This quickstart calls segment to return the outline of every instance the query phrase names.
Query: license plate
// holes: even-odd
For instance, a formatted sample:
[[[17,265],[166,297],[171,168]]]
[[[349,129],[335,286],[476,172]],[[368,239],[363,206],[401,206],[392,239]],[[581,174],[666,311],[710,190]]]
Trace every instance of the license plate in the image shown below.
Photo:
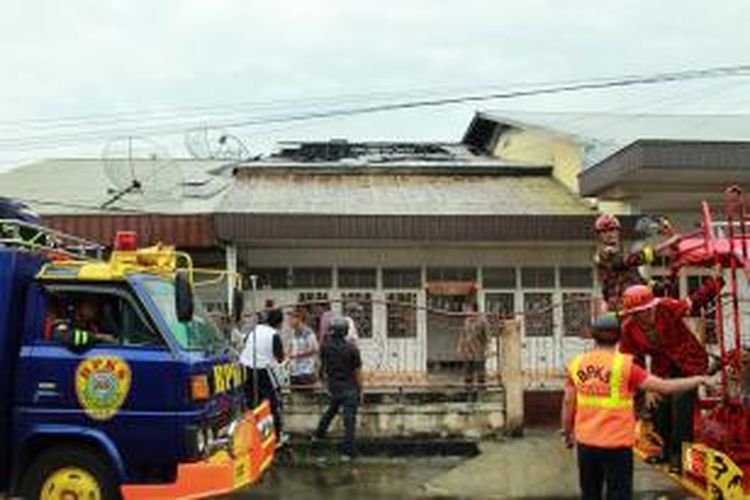
[[[234,487],[237,488],[241,487],[249,483],[250,477],[250,456],[246,454],[236,458],[234,464]]]

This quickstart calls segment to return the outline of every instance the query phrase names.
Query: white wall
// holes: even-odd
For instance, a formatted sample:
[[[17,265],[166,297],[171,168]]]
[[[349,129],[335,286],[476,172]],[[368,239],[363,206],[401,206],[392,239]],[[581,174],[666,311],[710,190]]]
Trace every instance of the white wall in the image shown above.
[[[424,286],[426,267],[511,267],[540,266],[545,267],[568,266],[592,266],[593,240],[591,246],[548,243],[490,245],[414,245],[410,247],[343,246],[339,248],[323,247],[292,247],[288,246],[244,248],[239,249],[240,260],[246,268],[283,267],[374,267],[379,270],[390,267],[418,267],[422,269],[423,288],[408,290],[417,293],[418,306],[425,307],[427,298]],[[377,303],[374,310],[373,339],[362,343],[363,356],[367,369],[397,372],[422,372],[426,370],[428,337],[426,311],[419,309],[417,338],[403,339],[387,338],[385,306]],[[535,372],[528,383],[545,386],[559,386],[559,376],[568,360],[587,346],[587,342],[579,338],[562,336],[562,311],[557,308],[554,312],[554,337],[524,339],[523,364],[529,373]],[[259,308],[267,298],[273,298],[277,305],[291,305],[297,302],[301,290],[295,289],[260,291],[255,301]],[[524,299],[520,281],[514,290],[516,313],[523,313]],[[480,287],[478,294],[480,310],[484,310],[485,294],[500,291]],[[558,283],[549,290],[555,303],[561,302],[563,292]],[[387,292],[380,287],[370,291],[375,301],[383,301]],[[326,291],[329,299],[339,299],[341,291],[335,286]],[[590,288],[582,291],[591,292]]]

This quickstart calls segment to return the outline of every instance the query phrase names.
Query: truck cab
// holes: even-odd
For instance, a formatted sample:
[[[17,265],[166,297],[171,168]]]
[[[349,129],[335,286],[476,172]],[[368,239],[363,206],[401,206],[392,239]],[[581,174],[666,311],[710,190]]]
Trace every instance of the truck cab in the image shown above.
[[[29,498],[193,498],[227,493],[257,481],[272,462],[275,446],[272,418],[266,401],[255,408],[246,408],[243,371],[232,348],[192,292],[194,272],[189,256],[162,245],[139,250],[132,232],[119,234],[109,260],[93,259],[56,249],[46,252],[17,245],[0,245],[0,474],[0,489]]]

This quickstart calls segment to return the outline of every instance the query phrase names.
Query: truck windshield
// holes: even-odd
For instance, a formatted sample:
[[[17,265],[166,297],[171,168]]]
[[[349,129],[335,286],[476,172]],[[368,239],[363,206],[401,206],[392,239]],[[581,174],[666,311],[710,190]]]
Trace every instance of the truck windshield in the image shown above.
[[[187,350],[219,350],[228,347],[228,341],[221,332],[213,320],[207,313],[200,300],[195,296],[193,320],[189,322],[180,322],[177,317],[175,302],[175,288],[172,282],[157,278],[148,277],[141,281],[146,292],[155,304],[174,337],[181,347]]]

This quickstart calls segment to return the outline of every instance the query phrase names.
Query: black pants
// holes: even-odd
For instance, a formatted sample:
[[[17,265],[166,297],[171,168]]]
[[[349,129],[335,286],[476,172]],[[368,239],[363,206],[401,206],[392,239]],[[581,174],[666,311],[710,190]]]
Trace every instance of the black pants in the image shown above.
[[[355,388],[338,393],[332,393],[330,402],[328,407],[321,417],[315,435],[316,437],[321,438],[325,436],[332,421],[338,412],[339,408],[343,408],[344,437],[342,453],[349,456],[354,456],[354,446],[356,422],[356,418],[359,401],[359,393]]]
[[[681,466],[681,459],[682,443],[692,441],[693,427],[693,415],[697,394],[697,390],[663,397],[656,408],[654,416],[654,428],[661,437],[664,443],[663,450],[663,455],[667,457],[671,466],[677,467]],[[679,370],[673,369],[670,374],[673,379],[684,375]]]
[[[475,382],[480,385],[484,385],[486,381],[485,370],[485,360],[467,360],[465,363],[465,385],[473,385]]]
[[[282,397],[279,389],[272,379],[272,375],[268,369],[260,369],[256,370],[250,369],[246,369],[246,381],[245,385],[247,402],[248,406],[252,408],[256,400],[259,403],[265,399],[269,400],[272,414],[277,442],[280,437],[283,425],[282,414]],[[254,376],[257,376],[257,389],[258,393],[256,398],[254,394]]]
[[[579,483],[583,500],[600,500],[605,498],[602,492],[606,491],[606,500],[627,500],[632,498],[633,490],[633,457],[631,448],[599,448],[577,443],[577,453],[579,473]]]

